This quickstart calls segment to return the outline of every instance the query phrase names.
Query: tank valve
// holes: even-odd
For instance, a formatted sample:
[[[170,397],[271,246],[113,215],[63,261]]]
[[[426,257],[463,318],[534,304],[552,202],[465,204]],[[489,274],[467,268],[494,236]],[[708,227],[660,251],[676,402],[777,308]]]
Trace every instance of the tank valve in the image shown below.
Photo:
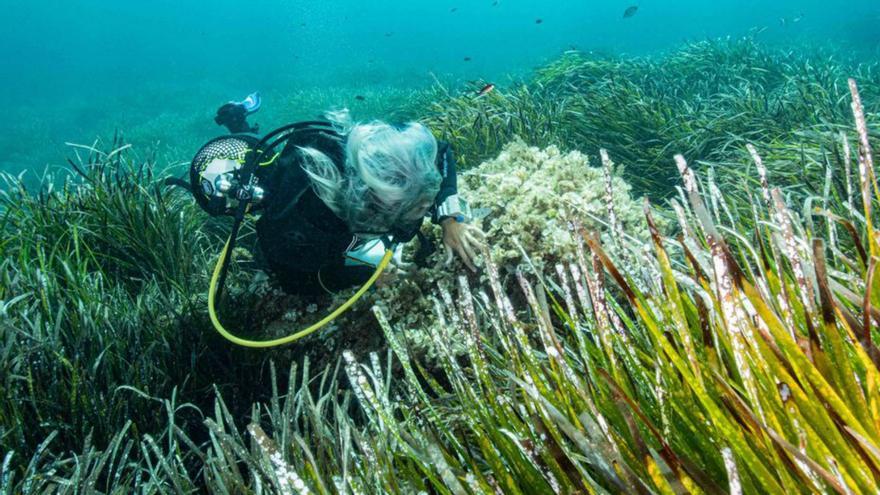
[[[219,175],[215,180],[214,187],[214,195],[218,197],[224,197],[232,189],[233,185],[231,181],[227,179],[224,175]]]

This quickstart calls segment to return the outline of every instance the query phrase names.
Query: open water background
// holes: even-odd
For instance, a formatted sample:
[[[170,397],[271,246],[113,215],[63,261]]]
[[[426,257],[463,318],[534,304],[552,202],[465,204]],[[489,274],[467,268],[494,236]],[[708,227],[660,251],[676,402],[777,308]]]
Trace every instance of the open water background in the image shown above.
[[[147,2],[108,0],[81,0],[74,2],[1,0],[0,11],[0,96],[4,110],[0,122],[0,170],[18,173],[62,166],[71,152],[64,142],[89,143],[110,138],[117,129],[142,153],[158,153],[161,163],[185,162],[198,143],[220,132],[210,119],[219,104],[257,90],[264,92],[264,109],[256,120],[266,129],[295,119],[308,118],[317,106],[349,106],[355,93],[377,100],[400,89],[429,86],[435,81],[489,80],[501,83],[520,77],[570,48],[626,55],[656,55],[691,40],[752,35],[763,42],[793,47],[827,46],[869,60],[877,58],[880,44],[880,4],[874,0],[835,1],[687,0],[641,0],[636,16],[624,20],[622,13],[634,0],[461,0],[334,0],[154,0]]]

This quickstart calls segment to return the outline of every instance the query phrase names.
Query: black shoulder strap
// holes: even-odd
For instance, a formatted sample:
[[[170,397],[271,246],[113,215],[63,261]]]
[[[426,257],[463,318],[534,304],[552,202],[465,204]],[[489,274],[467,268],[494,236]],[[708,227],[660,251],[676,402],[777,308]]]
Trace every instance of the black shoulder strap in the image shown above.
[[[307,133],[319,132],[327,134],[338,139],[343,139],[337,129],[328,121],[305,121],[281,127],[265,135],[258,144],[258,147],[263,148],[265,153],[269,153],[282,143],[290,140],[295,136],[300,136]]]

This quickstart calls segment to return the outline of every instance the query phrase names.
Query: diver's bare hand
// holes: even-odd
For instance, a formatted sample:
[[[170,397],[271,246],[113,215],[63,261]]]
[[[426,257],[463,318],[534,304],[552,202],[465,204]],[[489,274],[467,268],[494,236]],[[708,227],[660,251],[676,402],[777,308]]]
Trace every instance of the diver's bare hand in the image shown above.
[[[473,225],[464,223],[459,223],[453,218],[447,218],[441,222],[443,230],[443,242],[446,252],[446,257],[445,264],[449,264],[452,260],[455,252],[471,271],[477,272],[474,262],[477,250],[484,245],[486,236],[479,228]]]

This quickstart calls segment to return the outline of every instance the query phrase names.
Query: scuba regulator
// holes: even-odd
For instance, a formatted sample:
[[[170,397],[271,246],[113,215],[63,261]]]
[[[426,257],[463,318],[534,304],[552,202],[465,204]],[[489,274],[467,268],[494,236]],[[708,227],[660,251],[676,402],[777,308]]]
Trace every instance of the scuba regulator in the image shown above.
[[[236,336],[222,326],[216,312],[216,301],[222,297],[222,293],[240,227],[247,214],[262,208],[266,193],[260,185],[254,172],[258,166],[271,166],[280,154],[277,149],[290,140],[309,132],[324,132],[339,135],[328,122],[309,121],[283,126],[259,138],[249,134],[236,134],[215,138],[203,146],[194,157],[190,165],[190,179],[188,187],[199,206],[212,216],[229,215],[234,219],[230,234],[221,252],[212,274],[208,295],[208,310],[213,326],[224,338],[238,345],[254,348],[274,347],[295,341],[325,326],[347,310],[374,284],[394,256],[395,247],[387,236],[381,239],[385,250],[372,276],[353,296],[318,322],[306,328],[282,338],[262,341],[249,340]]]

